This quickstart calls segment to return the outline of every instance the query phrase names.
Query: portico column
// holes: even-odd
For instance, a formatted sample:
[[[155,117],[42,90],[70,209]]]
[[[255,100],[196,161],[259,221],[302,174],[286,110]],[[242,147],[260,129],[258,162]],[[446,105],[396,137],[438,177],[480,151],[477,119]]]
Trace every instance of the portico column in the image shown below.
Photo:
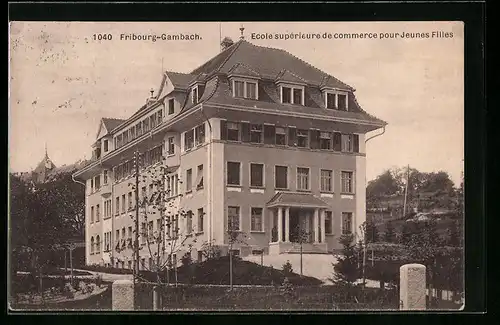
[[[319,242],[319,234],[318,230],[319,216],[319,210],[316,208],[314,211],[313,223],[314,227],[314,242],[317,243]]]
[[[290,223],[289,214],[289,207],[286,207],[285,210],[285,242],[289,242]]]
[[[320,222],[321,236],[321,242],[324,243],[326,242],[325,235],[325,210],[321,210],[321,218]]]
[[[283,240],[283,223],[282,225],[283,217],[283,209],[284,208],[280,207],[278,209],[278,242],[282,242]]]

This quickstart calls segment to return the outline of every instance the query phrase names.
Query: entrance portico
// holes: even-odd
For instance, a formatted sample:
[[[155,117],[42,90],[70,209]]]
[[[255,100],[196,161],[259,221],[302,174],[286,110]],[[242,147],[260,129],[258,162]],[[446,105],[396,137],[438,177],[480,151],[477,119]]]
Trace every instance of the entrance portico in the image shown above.
[[[309,193],[278,192],[267,204],[267,208],[271,213],[271,238],[269,246],[269,254],[294,253],[300,252],[301,246],[304,253],[327,253],[327,245],[325,239],[325,219],[324,211],[329,207],[325,202]]]

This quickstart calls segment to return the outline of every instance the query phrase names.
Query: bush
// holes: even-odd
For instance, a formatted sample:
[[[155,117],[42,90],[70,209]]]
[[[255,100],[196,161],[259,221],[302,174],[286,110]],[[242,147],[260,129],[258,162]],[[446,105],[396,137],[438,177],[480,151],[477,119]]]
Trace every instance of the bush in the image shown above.
[[[283,264],[282,269],[282,270],[285,275],[289,275],[293,273],[293,269],[291,264],[288,259],[287,262]]]
[[[102,283],[102,276],[100,275],[96,275],[95,279],[94,277],[96,287],[99,288],[101,287]]]
[[[189,251],[182,256],[181,261],[182,266],[187,266],[192,264],[192,259],[191,254]]]
[[[73,288],[75,291],[79,291],[80,289],[80,279],[78,278],[73,278]]]

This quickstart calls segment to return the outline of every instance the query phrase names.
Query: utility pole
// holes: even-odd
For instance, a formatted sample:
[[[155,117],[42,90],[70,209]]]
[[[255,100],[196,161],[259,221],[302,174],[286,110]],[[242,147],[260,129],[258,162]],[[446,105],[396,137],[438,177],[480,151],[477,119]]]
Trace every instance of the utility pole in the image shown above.
[[[407,167],[407,181],[405,187],[404,203],[403,208],[403,220],[406,214],[407,195],[408,190],[409,176],[409,164]]]
[[[139,186],[139,154],[137,149],[134,154],[135,180],[135,204],[136,202],[135,209],[135,238],[134,249],[135,249],[134,253],[135,257],[134,278],[134,285],[137,280],[139,273],[139,190],[138,192]]]

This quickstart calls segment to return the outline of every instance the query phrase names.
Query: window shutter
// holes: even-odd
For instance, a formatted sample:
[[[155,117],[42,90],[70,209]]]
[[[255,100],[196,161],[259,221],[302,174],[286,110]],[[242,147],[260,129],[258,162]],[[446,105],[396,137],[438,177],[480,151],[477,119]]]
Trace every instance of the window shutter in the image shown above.
[[[353,143],[354,147],[353,145],[354,150],[353,151],[355,152],[359,152],[359,135],[357,134],[353,134],[353,141],[354,139]]]
[[[221,120],[221,125],[220,123],[221,131],[221,139],[223,140],[227,140],[227,121],[223,120]]]
[[[248,123],[241,123],[241,138],[242,142],[250,142],[250,124]]]
[[[310,133],[311,137],[310,146],[311,149],[319,149],[319,143],[320,131],[316,130],[311,130]]]
[[[275,144],[275,127],[270,125],[264,125],[264,143],[267,144]]]
[[[337,132],[334,132],[333,141],[333,145],[334,151],[341,151],[341,133]]]
[[[296,146],[296,142],[297,142],[296,138],[297,134],[297,129],[295,128],[289,128],[289,132],[288,143],[289,146]]]

